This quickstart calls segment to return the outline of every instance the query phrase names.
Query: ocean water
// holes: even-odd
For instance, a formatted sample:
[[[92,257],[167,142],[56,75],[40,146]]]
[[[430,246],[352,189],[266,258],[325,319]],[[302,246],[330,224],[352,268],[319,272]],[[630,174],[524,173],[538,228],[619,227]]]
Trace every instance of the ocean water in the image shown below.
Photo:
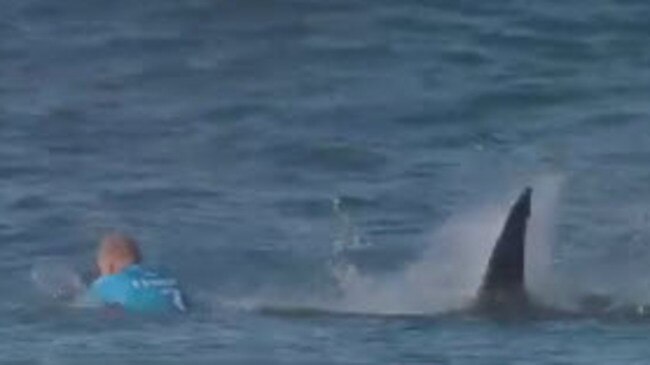
[[[605,294],[625,303],[650,304],[650,108],[650,48],[650,4],[637,0],[576,2],[507,0],[499,2],[346,0],[234,0],[86,1],[5,0],[0,3],[0,217],[0,364],[647,364],[650,323],[646,318],[591,318],[502,321],[447,313],[464,306],[476,289],[508,205],[526,184],[535,188],[527,276],[531,293],[556,305],[571,304],[580,293]],[[195,307],[188,316],[169,318],[126,316],[73,307],[47,297],[31,278],[35,263],[55,259],[90,278],[98,239],[111,229],[129,232],[140,241],[148,263],[181,279]]]

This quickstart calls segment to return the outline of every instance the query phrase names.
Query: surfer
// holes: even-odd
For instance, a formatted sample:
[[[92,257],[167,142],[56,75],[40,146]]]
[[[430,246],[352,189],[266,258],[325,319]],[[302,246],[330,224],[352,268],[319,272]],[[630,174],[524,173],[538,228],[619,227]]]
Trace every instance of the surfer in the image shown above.
[[[186,312],[186,305],[181,291],[176,280],[165,276],[141,266],[142,257],[136,241],[130,237],[120,233],[114,233],[106,236],[101,240],[97,258],[97,265],[99,269],[100,275],[91,285],[86,296],[88,300],[110,306],[116,306],[130,312],[153,313],[176,312]]]

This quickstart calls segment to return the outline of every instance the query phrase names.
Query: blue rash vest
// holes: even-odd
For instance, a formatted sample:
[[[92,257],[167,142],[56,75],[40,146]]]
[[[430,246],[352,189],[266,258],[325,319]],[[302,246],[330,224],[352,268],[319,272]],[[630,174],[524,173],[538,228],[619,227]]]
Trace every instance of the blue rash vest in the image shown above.
[[[128,311],[150,313],[177,312],[185,312],[186,308],[182,293],[175,279],[163,276],[153,271],[147,270],[134,263],[116,274],[103,276],[95,280],[91,285],[88,292],[89,298],[107,305],[118,305]]]

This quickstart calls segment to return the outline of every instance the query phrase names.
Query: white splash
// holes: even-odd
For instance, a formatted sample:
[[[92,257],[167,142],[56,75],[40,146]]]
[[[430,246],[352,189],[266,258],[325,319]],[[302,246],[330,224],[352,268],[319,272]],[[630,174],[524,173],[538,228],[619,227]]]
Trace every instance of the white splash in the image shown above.
[[[564,290],[558,285],[559,281],[553,266],[553,245],[556,240],[556,233],[558,209],[564,178],[560,175],[552,175],[540,178],[534,186],[533,198],[531,206],[531,216],[528,226],[526,252],[526,262],[525,273],[527,289],[532,296],[546,304],[558,307],[566,307],[571,305],[567,296],[563,294]]]
[[[338,266],[336,272],[343,294],[330,309],[351,312],[386,314],[432,314],[462,309],[472,301],[480,285],[492,249],[511,205],[519,191],[500,204],[485,206],[453,217],[432,235],[431,244],[418,260],[401,272],[390,277],[380,277],[364,276],[350,263]],[[554,220],[563,178],[553,176],[540,179],[532,186],[534,190],[531,220],[528,233],[526,278],[528,287],[534,295],[548,302],[557,301],[552,289],[553,283],[551,246],[554,235]]]

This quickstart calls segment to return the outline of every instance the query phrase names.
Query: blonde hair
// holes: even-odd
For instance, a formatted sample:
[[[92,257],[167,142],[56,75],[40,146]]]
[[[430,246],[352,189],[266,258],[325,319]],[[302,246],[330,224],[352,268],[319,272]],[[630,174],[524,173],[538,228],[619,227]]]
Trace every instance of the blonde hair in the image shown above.
[[[127,235],[120,233],[113,233],[106,236],[102,239],[98,255],[99,259],[107,259],[116,261],[127,264],[139,263],[142,257],[136,241]]]

